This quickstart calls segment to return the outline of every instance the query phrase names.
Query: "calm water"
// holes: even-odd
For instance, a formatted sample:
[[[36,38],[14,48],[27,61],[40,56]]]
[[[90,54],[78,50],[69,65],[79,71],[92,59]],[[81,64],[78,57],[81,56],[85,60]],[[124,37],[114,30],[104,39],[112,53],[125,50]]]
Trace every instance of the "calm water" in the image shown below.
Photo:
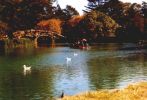
[[[44,100],[49,99],[53,97],[59,97],[63,89],[66,95],[71,95],[90,90],[105,89],[121,88],[126,86],[130,83],[147,80],[147,50],[121,50],[119,49],[129,44],[100,44],[97,46],[92,46],[91,50],[86,50],[72,49],[68,47],[44,48],[29,48],[25,49],[19,48],[11,50],[11,49],[5,51],[1,50],[0,53],[0,100]],[[24,64],[32,67],[31,72],[24,73],[23,68]],[[70,57],[72,59],[71,62],[66,63],[66,57]],[[78,56],[74,56],[74,52],[78,54]]]

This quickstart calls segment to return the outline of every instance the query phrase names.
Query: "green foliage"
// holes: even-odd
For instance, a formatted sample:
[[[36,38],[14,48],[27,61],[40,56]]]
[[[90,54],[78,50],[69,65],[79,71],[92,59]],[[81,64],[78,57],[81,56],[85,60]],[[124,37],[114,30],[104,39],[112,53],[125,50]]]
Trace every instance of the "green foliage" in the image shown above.
[[[93,11],[89,13],[85,16],[85,17],[80,24],[84,29],[82,30],[85,31],[87,32],[85,33],[89,33],[93,38],[97,38],[97,36],[108,37],[110,37],[115,36],[115,32],[118,27],[118,25],[112,18],[101,12],[97,11]]]
[[[143,25],[143,17],[145,14],[144,12],[143,14],[140,12],[143,12],[147,10],[144,10],[146,7],[144,2],[142,7],[140,4],[134,3],[133,4],[129,3],[124,3],[118,0],[109,0],[109,1],[104,3],[104,5],[99,5],[94,8],[94,10],[102,12],[106,14],[118,23],[121,27],[117,29],[117,37],[122,38],[128,40],[126,39],[130,40],[129,39],[134,41],[135,40],[139,39],[140,38],[141,40],[142,35],[142,31],[144,26],[146,26],[145,23]],[[142,8],[142,11],[141,10]]]
[[[142,11],[144,19],[144,29],[145,33],[144,31],[145,35],[147,32],[147,2],[143,2],[142,5]]]
[[[143,1],[142,5],[135,3],[134,4],[128,3],[124,3],[118,0],[88,0],[89,2],[88,7],[87,5],[88,11],[83,17],[78,16],[79,14],[77,10],[71,6],[67,5],[65,9],[61,9],[59,5],[58,4],[56,8],[52,4],[57,0],[0,0],[0,33],[3,33],[7,32],[9,37],[13,37],[12,33],[15,31],[20,30],[26,30],[34,28],[37,24],[44,28],[43,29],[47,30],[56,31],[57,33],[61,33],[61,29],[64,34],[71,38],[89,38],[106,37],[110,37],[114,36],[121,37],[125,39],[129,39],[134,37],[134,36],[138,38],[141,34],[142,30],[146,32],[147,22],[147,3]],[[61,25],[61,21],[53,20],[54,19],[59,19],[63,21]],[[62,28],[61,27],[62,24]]]
[[[41,20],[46,18],[50,18],[53,15],[52,8],[53,10],[52,6],[52,2],[54,1],[50,0],[3,0],[5,1],[1,0],[0,1],[0,20],[2,20],[2,21],[7,23],[10,28],[11,32],[13,32],[17,30],[28,29],[33,28],[37,22]]]
[[[69,41],[73,42],[74,41],[81,36],[78,35],[80,35],[79,32],[80,29],[79,29],[81,25],[79,25],[80,21],[83,20],[83,16],[73,16],[72,18],[64,23],[62,27],[64,29],[62,31],[64,36],[66,36],[68,40]]]
[[[142,5],[142,9],[143,15],[146,19],[147,17],[147,2],[143,2]]]
[[[70,19],[74,16],[80,15],[79,14],[79,13],[76,9],[69,5],[67,5],[65,9],[61,9],[59,5],[57,5],[57,8],[55,12],[55,14],[56,12],[55,17],[60,19],[64,21],[66,21]]]

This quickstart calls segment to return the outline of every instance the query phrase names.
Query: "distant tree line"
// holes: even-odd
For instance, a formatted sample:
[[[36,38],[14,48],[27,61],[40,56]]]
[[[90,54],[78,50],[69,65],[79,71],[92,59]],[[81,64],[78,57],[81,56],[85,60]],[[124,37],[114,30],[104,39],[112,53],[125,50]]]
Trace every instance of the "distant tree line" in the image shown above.
[[[69,42],[73,42],[79,39],[84,38],[88,39],[90,41],[98,41],[99,39],[104,40],[108,38],[115,38],[117,42],[118,41],[137,41],[140,39],[147,39],[147,4],[146,2],[142,2],[142,4],[132,3],[134,4],[128,3],[124,3],[118,0],[88,0],[88,5],[86,6],[86,10],[82,10],[84,11],[84,15],[80,16],[77,10],[71,6],[67,4],[66,8],[62,9],[59,4],[53,5],[53,4],[58,1],[54,0],[4,0],[0,0],[0,34],[6,33],[9,37],[9,38],[13,38],[13,32],[21,30],[38,29],[53,31],[59,34],[63,34]]]
[[[115,34],[116,38],[117,36],[118,41],[136,41],[140,39],[147,39],[147,4],[146,2],[142,2],[142,5],[136,3],[130,4],[132,3],[124,3],[118,0],[87,0],[89,1],[89,5],[87,7],[87,11],[84,12],[89,13],[91,13],[91,11],[98,11],[103,13],[112,18],[112,19],[120,26],[115,29],[111,28],[113,31],[109,32]],[[111,24],[110,22],[106,24]],[[108,31],[107,35],[109,33]],[[103,29],[106,30],[108,29]]]
[[[85,7],[88,9],[84,10],[85,14],[79,23],[74,27],[72,32],[77,32],[72,34],[79,35],[85,34],[84,35],[84,36],[93,41],[101,39],[102,40],[106,39],[113,38],[117,41],[127,41],[125,42],[134,41],[132,42],[137,41],[141,39],[147,39],[147,4],[146,2],[142,2],[142,6],[141,4],[133,3],[134,4],[128,3],[124,3],[118,0],[88,0],[89,2],[88,6]]]

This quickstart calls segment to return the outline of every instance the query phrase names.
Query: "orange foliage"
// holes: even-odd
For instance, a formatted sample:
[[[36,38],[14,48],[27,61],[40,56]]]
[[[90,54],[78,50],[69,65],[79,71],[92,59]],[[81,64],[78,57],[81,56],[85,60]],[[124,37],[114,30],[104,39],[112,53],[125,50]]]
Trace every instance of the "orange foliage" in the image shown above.
[[[84,17],[85,16],[75,16],[71,18],[68,22],[69,25],[73,27],[77,25]]]
[[[3,31],[8,30],[8,24],[1,21],[0,22],[0,31]]]
[[[61,21],[58,19],[50,19],[48,20],[44,20],[40,21],[37,25],[37,28],[44,30],[46,30],[60,34],[61,34]]]

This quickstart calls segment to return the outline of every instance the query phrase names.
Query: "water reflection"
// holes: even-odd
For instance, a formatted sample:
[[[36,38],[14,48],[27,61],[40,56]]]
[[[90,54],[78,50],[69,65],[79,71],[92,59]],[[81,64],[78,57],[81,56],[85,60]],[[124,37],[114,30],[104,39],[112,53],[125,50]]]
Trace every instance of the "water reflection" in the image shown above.
[[[49,99],[53,97],[60,97],[62,90],[68,95],[72,95],[81,92],[89,90],[103,89],[108,88],[120,88],[125,86],[129,83],[135,82],[141,80],[147,80],[147,61],[146,50],[119,50],[122,44],[100,44],[99,47],[94,46],[89,50],[85,50],[71,49],[67,47],[49,48],[30,48],[26,49],[19,48],[11,50],[11,52],[1,55],[0,56],[0,71],[1,69],[0,78],[0,99],[5,100],[42,100]],[[22,66],[25,64],[32,67],[31,73],[24,75]],[[72,58],[71,60],[67,66],[66,57]],[[74,53],[77,53],[78,55],[74,57]]]

